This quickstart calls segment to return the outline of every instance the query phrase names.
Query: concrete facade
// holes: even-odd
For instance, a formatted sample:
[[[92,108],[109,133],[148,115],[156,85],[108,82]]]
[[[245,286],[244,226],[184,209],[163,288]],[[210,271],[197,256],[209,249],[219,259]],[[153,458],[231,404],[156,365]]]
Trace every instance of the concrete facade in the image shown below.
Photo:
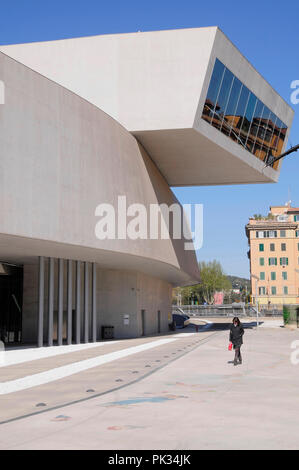
[[[0,196],[3,203],[0,212],[0,262],[24,266],[22,341],[35,343],[38,331],[39,343],[68,340],[78,342],[100,339],[102,326],[113,326],[117,338],[163,333],[169,328],[172,286],[194,285],[201,280],[194,250],[185,250],[185,235],[176,240],[171,223],[169,239],[142,237],[133,239],[116,234],[115,239],[98,239],[95,232],[98,220],[97,207],[101,204],[111,204],[115,210],[116,227],[119,223],[118,197],[126,197],[126,205],[139,204],[149,213],[151,207],[164,204],[168,207],[178,202],[169,186],[276,182],[280,172],[272,168],[263,169],[265,163],[204,121],[201,116],[216,58],[220,59],[286,123],[288,135],[293,116],[292,110],[236,49],[218,28],[199,29],[101,36],[32,44],[0,47],[0,80],[5,84],[5,104],[0,107],[0,165],[1,175]],[[49,263],[53,268],[53,283],[48,280]],[[68,274],[72,272],[72,289],[67,289]],[[72,261],[72,270],[67,271],[67,260]],[[81,263],[81,269],[76,271],[76,261]]]
[[[119,122],[134,135],[147,151],[170,186],[264,183],[277,182],[280,173],[270,168],[264,169],[264,163],[206,123],[201,117],[216,57],[220,60],[290,128],[294,112],[289,106],[217,27],[107,35],[18,45],[1,46],[0,50],[86,99],[103,110]]]
[[[157,320],[159,310],[161,314],[160,332],[168,330],[172,285],[195,283],[200,279],[194,251],[184,251],[184,240],[119,239],[113,240],[98,240],[95,235],[96,222],[95,209],[99,203],[116,203],[118,195],[126,195],[128,205],[138,202],[148,208],[153,204],[165,203],[169,205],[177,201],[165,180],[146,152],[122,126],[93,105],[4,55],[0,53],[0,73],[6,84],[6,105],[0,108],[1,128],[0,132],[2,181],[0,192],[3,203],[1,214],[0,261],[24,266],[23,317],[23,342],[35,342],[38,317],[38,256],[65,260],[63,310],[66,311],[66,260],[73,260],[73,286],[76,282],[75,261],[97,263],[97,338],[101,338],[101,325],[113,325],[116,337],[132,337],[141,335],[141,310],[145,310],[146,319],[145,334],[158,333]],[[56,260],[54,278],[54,342],[57,336],[58,269]],[[48,265],[46,260],[43,337],[47,340],[48,304],[47,288],[48,284]],[[83,262],[81,268],[81,342],[84,334],[83,318],[84,314]],[[75,286],[72,295],[72,309],[75,309]],[[129,325],[124,323],[124,315],[129,315]]]
[[[97,267],[97,276],[96,298],[97,306],[97,339],[102,338],[102,326],[113,326],[115,338],[128,338],[142,336],[142,309],[145,313],[144,335],[152,335],[168,331],[168,325],[170,321],[172,293],[172,286],[167,282],[157,278],[151,277],[136,271],[116,270],[107,270]],[[24,265],[24,291],[23,314],[23,325],[22,338],[25,343],[34,343],[36,339],[36,333],[38,325],[38,265]],[[67,265],[65,261],[64,266],[64,284],[63,307],[64,316],[63,323],[63,340],[67,340]],[[81,262],[81,297],[80,340],[84,343],[84,266]],[[58,261],[55,265],[54,314],[54,340],[57,340],[57,319],[58,291],[57,287],[58,273]],[[76,276],[76,266],[73,262],[73,283],[72,306],[73,315],[72,328],[72,337],[75,342]],[[43,337],[46,345],[48,334],[48,314],[47,310],[48,300],[48,290],[46,287],[44,301],[44,312],[45,310]],[[45,285],[48,286],[48,262],[45,271]],[[91,284],[88,291],[89,305],[92,301]],[[89,338],[91,338],[91,316],[89,311]],[[160,332],[158,329],[158,311],[161,312]],[[91,277],[91,268],[89,264],[89,273]]]

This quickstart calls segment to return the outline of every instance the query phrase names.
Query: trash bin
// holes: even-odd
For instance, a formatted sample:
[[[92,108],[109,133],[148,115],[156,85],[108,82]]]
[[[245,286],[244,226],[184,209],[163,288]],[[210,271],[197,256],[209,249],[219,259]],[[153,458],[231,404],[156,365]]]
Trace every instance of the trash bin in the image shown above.
[[[102,326],[102,339],[113,339],[114,337],[114,326]]]

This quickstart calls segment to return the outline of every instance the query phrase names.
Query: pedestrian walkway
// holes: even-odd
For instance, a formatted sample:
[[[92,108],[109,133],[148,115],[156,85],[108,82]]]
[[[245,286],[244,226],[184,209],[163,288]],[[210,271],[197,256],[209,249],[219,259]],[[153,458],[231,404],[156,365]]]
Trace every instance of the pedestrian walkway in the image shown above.
[[[214,325],[213,329],[190,335],[191,331],[160,338],[146,338],[121,342],[110,346],[112,350],[119,351],[153,343],[162,339],[173,339],[152,348],[148,347],[133,354],[53,382],[0,397],[1,409],[1,422],[13,420],[1,425],[0,449],[108,449],[112,450],[155,449],[299,449],[298,423],[299,407],[299,366],[290,360],[299,339],[299,332],[277,327],[257,328],[254,322],[244,322],[245,330],[242,366],[232,366],[233,352],[228,351],[228,330],[230,323],[223,322]],[[62,361],[67,356],[58,356],[47,361]],[[95,349],[74,354],[94,354]],[[104,357],[109,351],[102,347]]]

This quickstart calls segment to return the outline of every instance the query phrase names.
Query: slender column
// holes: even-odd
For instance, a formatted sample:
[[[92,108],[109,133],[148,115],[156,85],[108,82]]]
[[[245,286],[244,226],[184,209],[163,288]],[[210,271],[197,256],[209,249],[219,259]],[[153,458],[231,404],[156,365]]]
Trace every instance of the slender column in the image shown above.
[[[43,347],[43,332],[44,312],[44,286],[45,262],[44,257],[39,257],[39,303],[38,324],[38,347]]]
[[[48,346],[53,346],[53,327],[54,305],[54,260],[53,258],[49,258],[49,282],[48,303]]]
[[[63,285],[64,267],[64,263],[63,259],[59,259],[59,263],[58,284],[58,346],[61,346],[63,343]]]
[[[68,260],[68,274],[67,295],[67,344],[70,345],[72,344],[72,271],[73,265],[72,260]]]
[[[76,265],[76,344],[80,344],[81,340],[81,288],[81,262],[77,260]]]
[[[96,312],[96,263],[92,263],[92,342],[96,342],[97,338],[97,331]]]
[[[89,263],[85,262],[84,265],[84,272],[85,270],[84,279],[84,342],[88,344],[89,338]]]

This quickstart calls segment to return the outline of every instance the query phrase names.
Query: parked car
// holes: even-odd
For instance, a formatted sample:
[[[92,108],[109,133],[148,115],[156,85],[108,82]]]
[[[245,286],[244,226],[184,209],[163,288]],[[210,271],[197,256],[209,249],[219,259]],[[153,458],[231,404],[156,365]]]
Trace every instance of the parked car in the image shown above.
[[[182,314],[173,313],[172,315],[172,319],[175,324],[176,324],[176,328],[183,328],[187,326],[190,322],[190,318],[188,315]]]

